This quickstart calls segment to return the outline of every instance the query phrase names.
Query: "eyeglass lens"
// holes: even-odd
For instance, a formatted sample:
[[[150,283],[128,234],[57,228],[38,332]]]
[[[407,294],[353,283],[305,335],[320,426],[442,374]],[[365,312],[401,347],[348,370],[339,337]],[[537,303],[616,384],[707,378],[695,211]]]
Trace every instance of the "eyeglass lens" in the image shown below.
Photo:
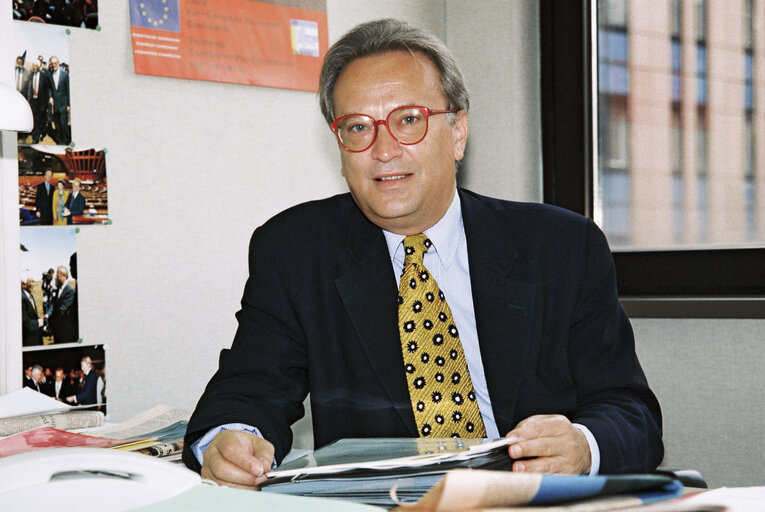
[[[374,141],[376,133],[376,124],[386,124],[391,135],[399,142],[403,144],[415,144],[421,141],[427,131],[427,115],[422,109],[415,107],[400,107],[390,112],[385,122],[375,121],[372,117],[365,115],[353,115],[342,119],[337,126],[337,135],[344,146],[352,151],[361,151],[371,146]]]

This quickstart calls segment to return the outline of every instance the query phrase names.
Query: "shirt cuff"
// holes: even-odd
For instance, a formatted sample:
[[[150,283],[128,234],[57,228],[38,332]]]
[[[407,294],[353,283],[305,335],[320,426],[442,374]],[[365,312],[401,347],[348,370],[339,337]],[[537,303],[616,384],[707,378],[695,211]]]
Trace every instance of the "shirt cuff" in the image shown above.
[[[263,436],[258,428],[247,424],[237,423],[229,423],[211,429],[191,445],[191,449],[201,466],[203,463],[204,453],[216,435],[224,430],[237,430],[251,433],[263,438]],[[275,462],[271,465],[275,466]]]
[[[577,428],[585,435],[590,449],[591,461],[591,468],[588,476],[593,476],[598,475],[600,463],[600,453],[598,444],[595,438],[591,432],[586,426],[576,423],[572,425]]]

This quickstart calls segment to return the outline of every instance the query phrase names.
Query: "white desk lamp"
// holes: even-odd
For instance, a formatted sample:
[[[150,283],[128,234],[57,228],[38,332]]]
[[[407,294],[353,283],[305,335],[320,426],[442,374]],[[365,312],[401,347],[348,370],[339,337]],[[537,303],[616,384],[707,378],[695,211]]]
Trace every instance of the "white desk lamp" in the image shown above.
[[[0,82],[0,130],[16,131],[23,132],[30,132],[33,128],[34,123],[31,109],[26,99],[14,88]]]

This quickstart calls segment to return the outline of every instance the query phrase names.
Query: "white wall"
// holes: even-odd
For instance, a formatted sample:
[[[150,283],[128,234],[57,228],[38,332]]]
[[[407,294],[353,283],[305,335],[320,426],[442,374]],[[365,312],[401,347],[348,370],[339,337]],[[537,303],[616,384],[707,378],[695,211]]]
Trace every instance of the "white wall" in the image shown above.
[[[470,135],[465,158],[459,172],[461,186],[496,197],[524,201],[540,201],[542,197],[541,177],[541,124],[539,94],[539,56],[538,10],[536,2],[525,0],[488,0],[467,2],[459,0],[448,0],[446,42],[458,57],[472,94],[470,114]]]
[[[691,467],[700,470],[711,487],[765,485],[765,350],[765,320],[677,319],[634,319],[632,323],[636,334],[638,354],[649,381],[661,404],[664,418],[665,467]]]

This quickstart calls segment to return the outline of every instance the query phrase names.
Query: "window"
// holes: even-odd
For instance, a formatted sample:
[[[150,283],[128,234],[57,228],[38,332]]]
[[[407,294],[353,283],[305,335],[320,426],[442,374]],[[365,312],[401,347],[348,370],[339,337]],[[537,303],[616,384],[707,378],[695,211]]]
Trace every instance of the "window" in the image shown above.
[[[703,298],[708,307],[696,308],[702,316],[765,317],[765,284],[765,273],[760,270],[765,259],[765,227],[758,220],[765,208],[764,198],[756,193],[762,187],[763,163],[757,160],[757,128],[765,118],[765,104],[758,96],[757,71],[764,61],[754,45],[765,25],[758,0],[735,2],[710,2],[703,0],[663,0],[665,9],[642,9],[637,0],[579,0],[568,2],[540,1],[544,200],[593,217],[605,232],[613,249],[622,299],[649,297],[659,300],[679,297],[688,307],[677,316],[696,316],[692,298]]]

